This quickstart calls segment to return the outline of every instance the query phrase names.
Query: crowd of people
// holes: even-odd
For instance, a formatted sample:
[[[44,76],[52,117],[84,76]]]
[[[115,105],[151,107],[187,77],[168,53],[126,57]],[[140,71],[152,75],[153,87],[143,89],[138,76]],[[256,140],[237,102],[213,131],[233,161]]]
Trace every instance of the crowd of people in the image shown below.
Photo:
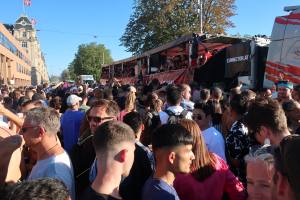
[[[77,83],[70,86],[64,83],[50,86],[46,84],[35,87],[10,88],[2,86],[0,98],[0,199],[37,199],[86,200],[101,199],[150,200],[221,200],[225,199],[238,200],[295,200],[300,199],[300,129],[300,88],[287,81],[279,81],[276,85],[276,90],[266,88],[256,91],[245,89],[239,85],[226,92],[218,87],[208,88],[195,84],[161,84],[157,79],[148,84],[125,85],[115,82],[105,85],[90,85]]]

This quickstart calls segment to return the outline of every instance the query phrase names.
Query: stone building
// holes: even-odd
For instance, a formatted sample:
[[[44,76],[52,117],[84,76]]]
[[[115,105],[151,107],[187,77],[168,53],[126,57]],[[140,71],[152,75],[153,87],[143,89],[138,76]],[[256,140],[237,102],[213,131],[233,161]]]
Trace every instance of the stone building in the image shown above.
[[[17,86],[23,86],[31,84],[31,69],[32,63],[28,53],[26,51],[14,37],[11,33],[9,29],[13,27],[8,27],[8,29],[2,24],[0,22],[0,84],[7,84]]]
[[[11,31],[13,35],[23,48],[28,54],[32,64],[31,69],[31,85],[35,85],[50,81],[49,80],[49,78],[44,56],[41,50],[40,44],[37,37],[36,32],[36,30],[27,16],[23,15],[21,15],[21,16],[15,23],[12,30]]]

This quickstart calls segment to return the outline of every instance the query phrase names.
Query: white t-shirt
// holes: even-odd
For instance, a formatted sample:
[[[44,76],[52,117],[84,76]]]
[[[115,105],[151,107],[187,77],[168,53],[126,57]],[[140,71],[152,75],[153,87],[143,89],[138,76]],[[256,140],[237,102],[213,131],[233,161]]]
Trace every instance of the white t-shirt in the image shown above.
[[[74,200],[75,198],[75,185],[73,169],[70,159],[67,153],[65,151],[64,153],[57,155],[52,156],[46,159],[37,161],[36,165],[33,168],[28,178],[28,180],[32,180],[45,177],[55,178],[61,180],[65,184],[68,189],[70,193],[71,198]]]
[[[224,139],[222,135],[218,130],[213,127],[211,127],[201,132],[204,138],[206,144],[209,151],[212,152],[216,154],[220,157],[226,162],[225,149],[225,144]]]

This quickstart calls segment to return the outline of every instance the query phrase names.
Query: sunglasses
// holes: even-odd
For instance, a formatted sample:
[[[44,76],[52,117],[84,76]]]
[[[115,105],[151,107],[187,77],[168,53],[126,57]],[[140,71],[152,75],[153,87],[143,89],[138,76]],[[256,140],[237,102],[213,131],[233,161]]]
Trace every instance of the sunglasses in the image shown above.
[[[87,120],[90,122],[95,121],[93,122],[100,123],[105,120],[109,120],[115,118],[113,117],[103,117],[103,118],[96,116],[87,116]]]

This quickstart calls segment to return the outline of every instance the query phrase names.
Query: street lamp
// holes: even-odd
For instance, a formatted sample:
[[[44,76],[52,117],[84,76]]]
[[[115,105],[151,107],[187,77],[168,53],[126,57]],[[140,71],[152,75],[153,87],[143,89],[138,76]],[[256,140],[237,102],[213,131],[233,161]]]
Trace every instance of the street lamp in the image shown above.
[[[203,16],[202,10],[203,12],[202,5],[202,0],[198,0],[198,9],[200,24],[200,33],[203,34],[203,23],[202,14]]]

